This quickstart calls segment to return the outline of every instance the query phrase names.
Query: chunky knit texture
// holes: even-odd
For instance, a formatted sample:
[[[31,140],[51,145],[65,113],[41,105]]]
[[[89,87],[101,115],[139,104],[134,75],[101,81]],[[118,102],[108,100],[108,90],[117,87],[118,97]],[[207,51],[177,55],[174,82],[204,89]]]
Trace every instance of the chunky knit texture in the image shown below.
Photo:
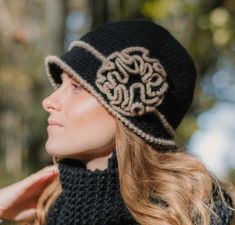
[[[79,160],[71,159],[64,159],[59,163],[60,177],[63,190],[62,194],[58,198],[54,205],[49,212],[47,221],[47,225],[138,225],[133,219],[125,206],[121,197],[119,189],[119,184],[117,162],[115,154],[113,154],[109,161],[107,169],[103,171],[99,170],[91,171],[85,168],[85,167]]]
[[[213,182],[213,198],[215,202],[215,206],[214,208],[217,214],[219,215],[219,222],[218,219],[214,216],[212,216],[211,220],[211,224],[214,225],[227,225],[231,224],[231,221],[234,214],[232,210],[227,208],[222,202],[222,201],[219,195],[219,191],[217,187],[216,187]],[[234,207],[233,204],[231,197],[222,187],[222,191],[224,198],[225,202],[231,207]]]
[[[121,196],[119,188],[118,167],[117,163],[116,152],[113,150],[113,155],[109,160],[107,169],[103,171],[97,169],[94,171],[87,170],[81,161],[73,159],[63,159],[59,164],[60,178],[63,191],[49,211],[46,225],[139,225],[133,218],[125,206]],[[214,189],[213,195],[215,200],[215,209],[221,220],[219,223],[212,215],[211,225],[229,225],[233,214],[231,210],[224,205],[219,197],[217,189],[213,185]],[[222,189],[226,201],[229,206],[232,206],[232,200],[228,193]],[[198,218],[195,218],[196,223],[194,224],[200,225]],[[153,204],[157,204],[157,201],[151,199]]]
[[[152,22],[145,20],[133,20],[129,21],[113,22],[98,27],[89,32],[78,41],[72,42],[67,52],[60,57],[54,56],[48,56],[45,61],[48,75],[54,87],[57,88],[61,85],[61,74],[63,70],[72,76],[91,93],[98,99],[103,106],[126,125],[130,129],[159,151],[172,151],[176,150],[175,136],[174,131],[185,115],[192,101],[196,79],[196,71],[194,63],[192,59],[185,49],[166,29]]]

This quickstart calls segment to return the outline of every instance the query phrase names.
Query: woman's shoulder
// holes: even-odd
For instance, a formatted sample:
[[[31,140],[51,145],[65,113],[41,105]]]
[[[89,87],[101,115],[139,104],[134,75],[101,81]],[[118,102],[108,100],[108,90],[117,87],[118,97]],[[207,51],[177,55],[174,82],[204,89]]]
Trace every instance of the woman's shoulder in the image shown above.
[[[218,216],[218,217],[212,214],[211,223],[211,225],[230,225],[233,217],[234,215],[234,202],[231,194],[225,187],[221,182],[218,186],[218,181],[216,181],[214,180],[212,184],[213,189],[212,190],[213,201],[212,206],[213,211],[215,211]]]

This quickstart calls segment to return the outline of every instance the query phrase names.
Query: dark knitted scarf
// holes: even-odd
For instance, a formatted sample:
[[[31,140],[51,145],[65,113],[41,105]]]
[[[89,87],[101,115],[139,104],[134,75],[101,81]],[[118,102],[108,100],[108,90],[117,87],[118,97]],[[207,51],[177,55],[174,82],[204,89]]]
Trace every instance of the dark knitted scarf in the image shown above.
[[[118,169],[116,156],[116,152],[114,150],[112,156],[108,162],[108,168],[103,171],[97,169],[94,171],[89,171],[81,161],[73,159],[64,159],[60,161],[59,166],[61,183],[63,191],[49,212],[47,220],[47,225],[138,225],[131,216],[124,204],[120,194],[119,188]]]
[[[74,159],[64,159],[59,162],[60,179],[63,190],[49,211],[46,225],[138,225],[126,208],[120,194],[119,185],[117,160],[115,150],[108,162],[108,168],[103,171],[97,169],[94,171],[89,171],[81,161]],[[222,220],[221,223],[217,223],[213,219],[211,225],[228,225],[231,219],[232,212],[226,208],[217,197],[217,194],[215,193],[216,210],[219,214]],[[231,198],[225,192],[225,199],[228,204],[231,205]]]

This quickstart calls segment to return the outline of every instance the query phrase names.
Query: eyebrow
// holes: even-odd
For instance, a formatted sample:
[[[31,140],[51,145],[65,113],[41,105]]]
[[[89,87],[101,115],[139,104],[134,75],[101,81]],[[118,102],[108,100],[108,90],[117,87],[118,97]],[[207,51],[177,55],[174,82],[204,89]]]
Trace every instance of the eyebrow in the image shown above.
[[[72,79],[72,82],[76,82],[76,83],[80,84],[75,78],[71,76],[70,78]]]
[[[70,79],[74,82],[79,83],[77,84],[81,84],[77,81],[79,80],[77,80],[71,75],[66,73],[62,73],[61,75],[61,79],[63,82],[63,77],[67,75],[69,78]]]

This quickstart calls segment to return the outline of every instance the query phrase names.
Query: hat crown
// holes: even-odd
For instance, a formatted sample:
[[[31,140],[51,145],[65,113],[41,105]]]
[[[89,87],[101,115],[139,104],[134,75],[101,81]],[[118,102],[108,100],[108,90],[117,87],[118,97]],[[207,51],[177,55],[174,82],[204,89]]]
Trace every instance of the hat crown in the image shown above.
[[[171,96],[170,98],[166,97],[164,104],[165,105],[159,106],[173,127],[176,128],[180,123],[191,104],[193,98],[196,81],[196,70],[195,65],[191,57],[187,51],[175,37],[165,28],[153,22],[143,19],[113,22],[104,25],[100,25],[83,36],[81,40],[88,43],[100,52],[107,57],[116,52],[120,52],[127,48],[134,47],[142,47],[148,50],[150,57],[159,60],[167,75],[166,80],[169,86],[168,92]],[[168,99],[171,101],[166,104]]]

